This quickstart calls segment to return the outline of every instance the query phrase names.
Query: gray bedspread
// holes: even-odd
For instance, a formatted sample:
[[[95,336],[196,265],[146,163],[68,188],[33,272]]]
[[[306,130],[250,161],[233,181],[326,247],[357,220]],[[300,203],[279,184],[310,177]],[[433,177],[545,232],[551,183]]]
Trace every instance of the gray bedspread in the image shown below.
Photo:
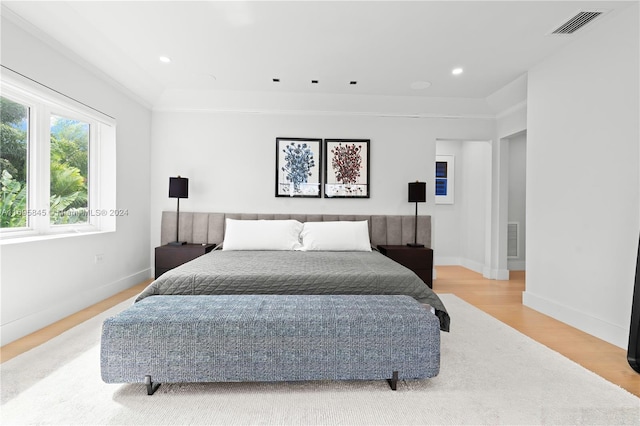
[[[415,273],[378,252],[313,252],[291,251],[225,251],[217,250],[199,257],[165,273],[152,283],[136,298],[136,302],[153,295],[220,295],[243,294],[284,294],[288,295],[303,294],[404,294],[433,307],[440,321],[440,330],[449,331],[450,319],[445,307],[439,298]]]

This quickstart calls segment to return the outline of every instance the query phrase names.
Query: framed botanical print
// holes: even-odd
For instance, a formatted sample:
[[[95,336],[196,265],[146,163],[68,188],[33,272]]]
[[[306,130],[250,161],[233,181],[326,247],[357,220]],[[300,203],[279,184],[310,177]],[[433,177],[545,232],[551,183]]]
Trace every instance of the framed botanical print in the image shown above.
[[[322,139],[296,138],[285,138],[277,137],[276,142],[276,176],[275,197],[321,197],[321,177],[322,149]]]
[[[369,166],[370,156],[370,139],[325,139],[325,171],[324,198],[370,198],[370,170]]]

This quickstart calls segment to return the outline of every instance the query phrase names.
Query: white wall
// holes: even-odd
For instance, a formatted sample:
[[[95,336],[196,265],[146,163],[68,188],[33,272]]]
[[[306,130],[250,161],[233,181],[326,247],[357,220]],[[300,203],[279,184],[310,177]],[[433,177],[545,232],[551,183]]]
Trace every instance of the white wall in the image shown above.
[[[474,271],[486,274],[486,270],[491,267],[487,263],[489,258],[491,223],[491,172],[492,168],[491,155],[491,143],[487,141],[464,141],[463,146],[463,155],[457,166],[463,168],[461,186],[464,190],[462,195],[459,199],[463,211],[461,227],[463,234],[461,240],[462,265]]]
[[[460,265],[480,273],[490,266],[486,264],[490,223],[489,219],[491,198],[491,143],[484,141],[438,140],[436,147],[437,155],[454,155],[455,189],[454,204],[437,204],[434,209],[433,232],[437,245],[437,250],[434,249],[434,264],[439,265]]]
[[[116,118],[117,122],[117,208],[128,209],[128,216],[118,218],[116,233],[68,237],[36,242],[4,244],[0,246],[1,262],[1,341],[3,345],[134,285],[150,277],[149,234],[149,157],[151,114],[150,110],[126,96],[116,88],[13,23],[2,16],[2,65],[10,68]],[[95,264],[94,258],[96,254],[104,254],[104,263]]]
[[[462,247],[463,234],[461,224],[463,215],[461,199],[463,201],[465,194],[465,190],[462,186],[463,181],[462,176],[463,170],[463,164],[456,165],[462,160],[463,146],[464,141],[460,140],[438,140],[436,144],[436,155],[446,155],[453,156],[454,160],[454,204],[435,204],[432,222],[433,236],[435,241],[437,242],[438,250],[434,250],[434,265],[462,265],[463,258]]]
[[[526,270],[526,164],[526,133],[523,132],[508,139],[509,172],[508,179],[508,222],[514,222],[519,223],[519,233],[518,256],[514,258],[508,258],[508,270]]]
[[[364,114],[323,114],[311,111],[289,114],[265,112],[258,114],[210,112],[187,112],[155,111],[153,118],[153,132],[151,182],[151,233],[152,247],[159,244],[160,215],[163,210],[175,210],[175,200],[167,198],[168,177],[179,175],[190,178],[190,197],[180,202],[181,211],[262,212],[266,213],[301,212],[360,214],[413,214],[415,206],[407,202],[407,184],[414,180],[428,181],[427,203],[419,205],[419,214],[434,214],[434,191],[433,184],[436,138],[488,138],[494,131],[494,121],[485,119],[455,119],[388,117]],[[292,199],[275,197],[275,138],[280,137],[357,138],[370,139],[371,171],[371,199]],[[434,249],[438,250],[438,236],[434,234]]]
[[[514,135],[526,129],[527,83],[528,75],[524,74],[486,98],[487,104],[496,115],[497,134],[498,138],[503,138]]]
[[[492,144],[492,167],[490,247],[487,251],[489,258],[486,262],[491,267],[482,274],[487,278],[507,280],[509,275],[507,256],[507,226],[509,210],[508,202],[510,161],[509,156],[509,138],[526,130],[527,126],[527,74],[517,78],[513,81],[486,98],[487,103],[496,115],[496,135]]]
[[[639,177],[639,61],[638,4],[603,22],[582,38],[531,70],[528,78],[527,184],[527,288],[523,300],[525,304],[623,348],[627,347],[640,216]]]

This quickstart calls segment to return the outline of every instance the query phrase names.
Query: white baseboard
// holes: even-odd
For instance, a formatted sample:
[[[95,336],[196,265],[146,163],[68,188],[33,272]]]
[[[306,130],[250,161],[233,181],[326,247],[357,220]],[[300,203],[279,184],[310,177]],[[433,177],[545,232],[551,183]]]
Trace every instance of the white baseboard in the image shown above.
[[[488,267],[483,269],[483,277],[488,278],[486,279],[503,280],[509,280],[509,270],[507,269],[496,269],[488,268]]]
[[[475,261],[463,258],[461,266],[462,266],[473,271],[478,273],[483,274],[484,266],[482,263]]]
[[[509,270],[518,271],[522,271],[526,270],[526,261],[522,260],[512,260],[508,259],[507,264],[508,271]]]
[[[462,265],[461,260],[459,257],[450,257],[434,256],[434,266],[460,266]]]
[[[610,343],[621,348],[626,350],[628,346],[628,340],[629,330],[619,326],[607,322],[588,313],[582,312],[548,299],[540,297],[529,292],[525,291],[522,295],[523,305],[542,313]]]
[[[0,327],[0,347],[25,336],[92,305],[108,298],[120,292],[151,278],[151,269],[148,268],[123,278],[114,282],[109,283],[98,288],[85,291],[52,306],[44,310],[5,324]]]
[[[509,280],[509,270],[505,269],[492,269],[484,266],[482,263],[464,258],[454,257],[442,257],[436,256],[434,259],[434,266],[461,266],[483,275],[486,279]]]

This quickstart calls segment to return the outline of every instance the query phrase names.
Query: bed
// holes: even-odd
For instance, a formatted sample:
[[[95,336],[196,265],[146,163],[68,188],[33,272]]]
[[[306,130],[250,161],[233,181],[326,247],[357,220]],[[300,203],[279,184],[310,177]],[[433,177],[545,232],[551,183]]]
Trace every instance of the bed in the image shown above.
[[[145,383],[148,395],[154,394],[161,383],[240,381],[244,382],[322,380],[368,380],[387,379],[394,391],[399,380],[431,378],[438,374],[440,363],[440,330],[449,331],[449,315],[439,298],[415,273],[371,248],[374,244],[396,244],[413,239],[413,217],[389,216],[349,217],[321,216],[273,217],[193,213],[180,223],[180,240],[196,244],[217,243],[219,248],[163,274],[138,295],[133,306],[103,322],[100,359],[102,380],[108,383]],[[162,243],[175,236],[175,216],[165,213],[163,217]],[[430,218],[424,216],[418,223],[422,235],[419,242],[430,243]]]
[[[403,244],[413,240],[414,216],[315,215],[196,213],[184,213],[180,215],[180,240],[197,244],[216,243],[222,247],[165,273],[151,284],[136,298],[136,302],[155,295],[227,295],[250,294],[314,295],[407,295],[433,308],[443,331],[449,331],[450,318],[444,305],[439,298],[415,273],[371,248],[381,244]],[[322,250],[329,233],[323,223],[346,222],[364,224],[369,251],[359,246],[352,250],[348,246],[339,246],[340,250]],[[316,249],[284,248],[269,250],[282,233],[282,229],[264,231],[265,227],[285,222],[297,222],[303,225],[317,223],[320,228],[306,240],[320,244]],[[254,231],[250,249],[227,249],[232,245],[227,228],[232,224],[247,233],[251,231],[250,222],[262,226],[259,233]],[[176,238],[176,215],[172,212],[163,212],[161,238],[163,245]],[[418,241],[429,247],[431,242],[430,216],[420,216],[418,223]],[[352,242],[358,238],[339,230],[342,236],[349,235],[345,240]]]

